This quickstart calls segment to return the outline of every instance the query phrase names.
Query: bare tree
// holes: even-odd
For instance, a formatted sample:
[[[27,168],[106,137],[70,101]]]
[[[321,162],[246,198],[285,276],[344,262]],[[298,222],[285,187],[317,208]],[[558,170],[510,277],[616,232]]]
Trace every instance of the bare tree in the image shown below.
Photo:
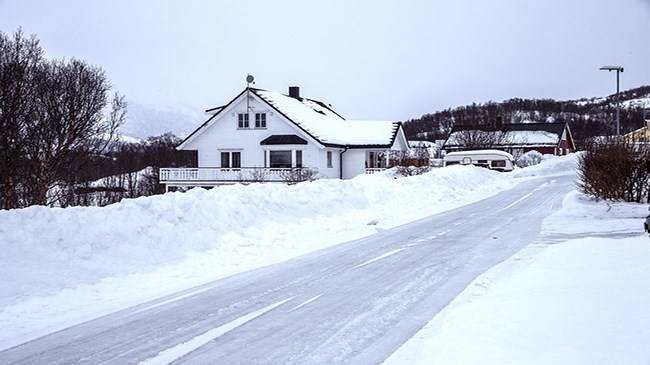
[[[89,156],[101,154],[114,141],[117,127],[124,121],[126,105],[122,96],[115,95],[111,104],[111,109],[108,116],[103,113],[107,106],[108,82],[102,70],[78,60],[66,61],[56,60],[43,63],[39,69],[36,97],[37,107],[35,117],[27,125],[25,139],[26,152],[29,158],[31,173],[28,186],[31,192],[29,204],[48,204],[47,191],[58,185],[63,185],[65,180],[83,167]]]
[[[507,144],[510,140],[508,133],[502,130],[489,130],[467,129],[454,132],[452,136],[454,139],[452,144],[460,146],[464,149],[472,150],[481,149],[490,149]]]
[[[0,32],[0,186],[0,208],[12,208],[18,206],[21,175],[26,176],[23,166],[24,158],[23,139],[25,127],[32,117],[35,106],[33,102],[36,87],[35,72],[41,63],[43,53],[38,41],[34,36],[26,38],[20,29],[12,37]]]
[[[36,37],[25,38],[20,30],[11,38],[0,32],[0,131],[0,176],[2,180],[2,194],[5,208],[35,204],[48,204],[54,187],[62,188],[92,157],[103,153],[114,140],[116,129],[125,119],[126,104],[123,97],[115,95],[109,108],[108,103],[109,84],[102,70],[79,60],[45,60]],[[106,109],[110,110],[108,115],[104,114]]]

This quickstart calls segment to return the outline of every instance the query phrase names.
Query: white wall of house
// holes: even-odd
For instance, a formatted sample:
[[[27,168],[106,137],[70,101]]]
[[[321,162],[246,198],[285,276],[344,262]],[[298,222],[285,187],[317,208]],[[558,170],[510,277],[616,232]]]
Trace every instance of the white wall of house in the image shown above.
[[[323,147],[306,134],[294,127],[280,114],[253,96],[248,101],[250,109],[249,124],[250,128],[238,128],[238,115],[246,112],[246,94],[244,94],[213,120],[203,133],[188,142],[183,149],[198,151],[198,167],[207,167],[216,168],[221,167],[221,152],[241,152],[241,167],[269,167],[270,160],[269,151],[292,151],[292,166],[296,166],[295,150],[302,150],[303,167],[316,168],[322,177],[333,178],[339,178],[340,149]],[[297,135],[309,142],[305,145],[260,145],[261,141],[272,135],[287,135],[289,134]],[[266,128],[255,129],[255,113],[266,113]],[[332,167],[327,166],[327,151],[332,151]]]
[[[317,169],[320,177],[329,178],[341,178],[340,164],[342,148],[333,148],[325,147],[287,120],[278,112],[252,94],[248,99],[249,115],[249,128],[239,128],[238,117],[240,113],[246,113],[247,107],[246,92],[233,102],[207,125],[202,132],[186,142],[182,149],[187,150],[196,150],[198,154],[198,168],[221,168],[221,152],[239,152],[241,156],[241,167],[270,167],[270,151],[292,151],[292,167],[296,166],[296,150],[302,150],[302,166]],[[343,178],[350,178],[365,172],[367,153],[368,149],[349,149],[343,155]],[[307,145],[260,145],[261,141],[272,135],[291,135],[296,135],[307,141]],[[401,128],[391,150],[408,151],[408,144]],[[255,113],[266,113],[266,128],[255,128]],[[328,165],[328,152],[331,152],[332,164]],[[380,148],[372,151],[383,152]]]
[[[402,128],[401,127],[396,137],[393,145],[391,149],[391,150],[396,151],[408,151],[409,149],[408,142],[406,138],[405,134]]]
[[[347,179],[365,173],[366,149],[348,149],[343,155],[343,178]]]

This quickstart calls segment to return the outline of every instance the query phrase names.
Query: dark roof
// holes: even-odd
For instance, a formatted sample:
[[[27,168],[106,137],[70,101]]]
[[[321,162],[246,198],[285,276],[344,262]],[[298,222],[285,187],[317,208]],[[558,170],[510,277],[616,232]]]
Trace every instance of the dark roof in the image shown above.
[[[260,145],[306,145],[308,142],[304,139],[296,135],[271,135],[265,139],[260,142]]]
[[[215,112],[220,110],[224,108],[227,105],[222,105],[220,106],[219,106],[211,108],[205,110],[205,112],[209,113],[210,112]]]

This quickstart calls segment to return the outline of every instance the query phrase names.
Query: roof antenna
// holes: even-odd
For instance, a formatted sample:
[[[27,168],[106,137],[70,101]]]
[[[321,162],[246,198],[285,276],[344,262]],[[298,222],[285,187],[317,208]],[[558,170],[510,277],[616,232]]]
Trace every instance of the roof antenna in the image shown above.
[[[249,101],[250,97],[250,86],[251,84],[255,84],[254,80],[254,76],[250,75],[252,74],[247,74],[246,80],[247,84],[247,98],[246,96],[247,104],[247,115],[250,111]]]

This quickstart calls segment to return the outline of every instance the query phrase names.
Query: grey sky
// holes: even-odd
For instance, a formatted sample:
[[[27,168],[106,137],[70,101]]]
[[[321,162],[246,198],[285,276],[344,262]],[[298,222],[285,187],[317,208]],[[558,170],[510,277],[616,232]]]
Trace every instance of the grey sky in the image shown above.
[[[627,67],[622,79],[624,89],[650,83],[650,0],[563,0],[345,1],[176,1],[0,1],[0,31],[11,32],[21,25],[25,32],[38,34],[49,56],[78,57],[103,67],[116,88],[130,99],[147,106],[191,107],[199,110],[226,102],[245,86],[244,79],[247,71],[255,75],[258,87],[281,91],[294,84],[302,86],[302,94],[331,102],[343,115],[353,118],[405,119],[450,106],[515,97],[549,97],[562,99],[609,94],[614,89],[614,76],[597,70],[602,64],[621,64]]]

